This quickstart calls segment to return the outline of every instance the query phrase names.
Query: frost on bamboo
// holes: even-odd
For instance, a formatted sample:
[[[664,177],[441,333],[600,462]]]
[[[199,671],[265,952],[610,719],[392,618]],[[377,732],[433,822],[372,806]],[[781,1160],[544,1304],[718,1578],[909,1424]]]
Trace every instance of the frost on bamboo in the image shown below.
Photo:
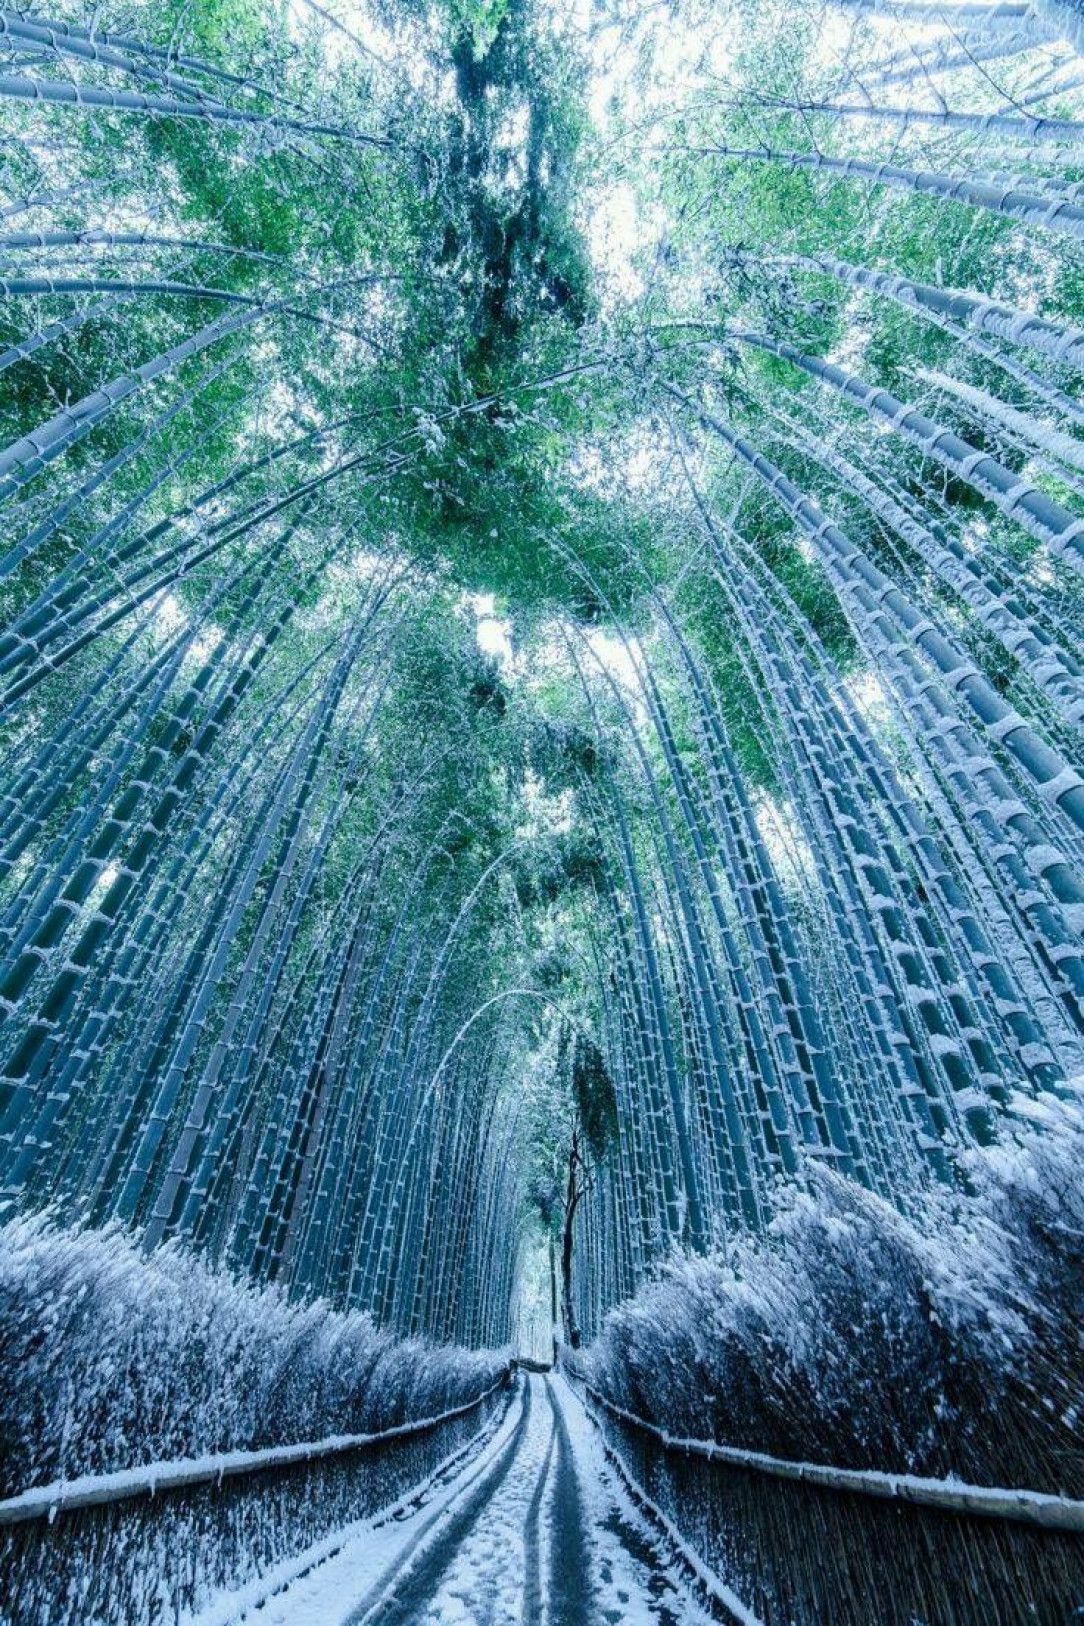
[[[1027,1159],[1050,1175],[1057,1136],[1080,1137],[1068,1081],[1084,1070],[1084,197],[1076,175],[1084,118],[1078,18],[1068,5],[859,3],[726,9],[680,0],[670,48],[648,4],[583,35],[543,5],[380,4],[355,32],[312,6],[139,4],[0,15],[0,717],[0,1176],[12,1335],[41,1345],[43,1391],[70,1365],[77,1397],[66,1437],[18,1436],[26,1473],[111,1468],[164,1394],[185,1437],[145,1435],[139,1456],[253,1445],[262,1401],[287,1372],[274,1443],[417,1412],[491,1375],[516,1335],[551,1258],[560,1337],[600,1341],[586,1362],[609,1393],[658,1414],[671,1349],[655,1326],[663,1303],[683,1352],[706,1303],[719,1312],[704,1366],[735,1399],[724,1426],[750,1448],[813,1455],[864,1441],[874,1466],[1013,1473],[980,1450],[978,1388],[1046,1452],[1038,1407],[1080,1404],[1071,1373],[998,1363],[1001,1332],[1051,1350],[1012,1298],[1011,1265],[993,1254],[951,1342],[908,1327],[916,1394],[967,1367],[974,1390],[932,1422],[919,1406],[873,1419],[882,1357],[870,1320],[830,1399],[779,1421],[747,1356],[743,1293],[789,1305],[770,1337],[812,1350],[787,1381],[812,1393],[849,1309],[872,1287],[861,1249],[914,1280],[929,1263],[915,1227],[967,1212],[961,1247],[1040,1222],[999,1159],[1030,1112]],[[179,1392],[160,1301],[175,1305],[178,1348],[212,1327],[206,1389]],[[141,1370],[128,1401],[94,1376],[105,1344]],[[251,1396],[230,1385],[234,1346],[256,1363]],[[287,1375],[297,1367],[319,1393],[311,1417]],[[1035,1254],[1035,1283],[1077,1268]],[[57,1311],[69,1287],[103,1314]],[[90,1415],[108,1414],[108,1448],[92,1443]],[[606,62],[618,95],[587,96]]]

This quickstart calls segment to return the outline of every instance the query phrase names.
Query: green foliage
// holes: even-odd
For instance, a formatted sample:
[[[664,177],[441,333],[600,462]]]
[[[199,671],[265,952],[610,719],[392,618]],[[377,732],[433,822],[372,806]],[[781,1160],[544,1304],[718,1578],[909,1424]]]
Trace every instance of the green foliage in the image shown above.
[[[457,30],[463,30],[469,34],[476,59],[483,59],[495,41],[501,26],[509,12],[511,0],[447,0],[453,23]]]
[[[578,1033],[574,1042],[572,1061],[572,1092],[587,1144],[595,1161],[601,1161],[616,1141],[618,1130],[618,1114],[616,1090],[602,1053],[592,1040]]]
[[[339,32],[305,9],[259,0],[136,0],[94,18],[237,76],[183,69],[209,114],[226,104],[255,122],[2,104],[0,174],[12,229],[115,230],[143,240],[48,243],[9,251],[20,272],[145,286],[11,297],[0,319],[0,348],[26,347],[2,374],[0,436],[17,451],[3,589],[11,780],[51,786],[40,822],[19,825],[21,790],[5,804],[22,846],[0,873],[5,928],[17,934],[28,899],[48,908],[55,855],[76,867],[84,810],[126,795],[167,809],[163,842],[89,961],[100,986],[147,981],[103,1023],[101,1077],[159,1081],[201,965],[188,965],[255,845],[261,859],[191,1053],[178,1068],[169,1124],[181,1124],[226,1012],[257,1009],[257,984],[228,1003],[271,906],[286,947],[262,1016],[258,1080],[240,1078],[237,1096],[270,1117],[291,1087],[298,1125],[320,1124],[326,1051],[359,1044],[338,1135],[360,1159],[374,1150],[386,1099],[424,1136],[446,1092],[465,1122],[487,1124],[497,1078],[525,1078],[522,1126],[529,1178],[515,1198],[552,1226],[576,1122],[596,1159],[620,1167],[617,1089],[634,1077],[640,1153],[693,1103],[684,1157],[724,1189],[723,1084],[778,1039],[760,984],[728,1005],[732,988],[763,975],[795,979],[774,936],[754,945],[734,854],[756,846],[755,831],[726,825],[724,738],[741,777],[732,805],[774,817],[785,836],[763,848],[806,922],[831,916],[802,867],[812,801],[763,643],[768,608],[800,687],[810,661],[826,694],[875,665],[821,541],[710,432],[700,407],[729,422],[916,600],[1060,749],[1067,734],[1015,654],[924,555],[836,473],[835,451],[920,523],[941,526],[962,557],[1069,654],[1082,603],[1060,562],[976,488],[807,373],[739,338],[766,334],[901,395],[1070,508],[1081,501],[1079,471],[1041,445],[1074,381],[1051,357],[990,347],[792,257],[819,254],[1081,320],[1084,283],[1077,247],[1058,252],[1002,213],[789,162],[785,155],[884,158],[884,127],[794,107],[851,92],[814,10],[780,3],[632,5],[590,27],[537,0],[382,0]],[[171,280],[261,302],[258,317],[109,406],[105,392],[238,305],[158,289]],[[983,155],[973,136],[904,129],[890,154],[900,166],[972,175]],[[1001,429],[922,377],[932,367],[996,393],[1038,429],[1038,441]],[[53,458],[22,441],[88,398],[101,408]],[[643,1259],[682,1226],[671,1166],[640,1241]],[[765,1125],[775,1168],[778,1106],[754,1084],[735,1121]],[[848,1070],[862,1043],[847,985],[830,981]],[[92,717],[68,778],[48,773],[72,717]],[[939,784],[878,719],[871,731],[918,785]],[[947,967],[958,948],[956,920],[935,921],[922,952]],[[137,73],[86,65],[87,83],[162,88],[142,63]],[[89,885],[57,935],[106,920]],[[355,665],[331,702],[331,675],[361,629]],[[1036,144],[1017,155],[1039,187],[1051,167]],[[197,763],[194,742],[225,707],[223,731]],[[143,804],[115,840],[111,865],[142,828]],[[599,111],[604,75],[618,85],[620,117]],[[192,644],[166,676],[163,652],[184,630]],[[822,954],[816,923],[800,941],[802,967]],[[179,769],[193,769],[176,807],[162,796]],[[858,18],[853,49],[873,51],[878,31]],[[485,644],[485,620],[507,623],[507,643]],[[283,1154],[291,1184],[307,1130]],[[431,1028],[414,1054],[414,1025],[432,1006]]]

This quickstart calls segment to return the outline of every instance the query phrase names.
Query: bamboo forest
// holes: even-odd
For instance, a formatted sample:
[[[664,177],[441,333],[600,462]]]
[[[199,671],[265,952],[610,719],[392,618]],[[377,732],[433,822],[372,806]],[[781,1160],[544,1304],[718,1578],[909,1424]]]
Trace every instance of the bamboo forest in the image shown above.
[[[0,1626],[1065,1626],[1084,1615],[1084,0],[0,0]]]

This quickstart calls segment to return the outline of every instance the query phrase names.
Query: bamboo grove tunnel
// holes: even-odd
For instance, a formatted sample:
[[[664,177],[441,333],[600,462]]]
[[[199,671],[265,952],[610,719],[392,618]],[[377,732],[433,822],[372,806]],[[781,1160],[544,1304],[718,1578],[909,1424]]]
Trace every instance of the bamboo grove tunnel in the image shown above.
[[[0,0],[0,1474],[0,1621],[7,1623],[696,1623],[1059,1626],[1084,1605],[1084,11],[1065,0]]]

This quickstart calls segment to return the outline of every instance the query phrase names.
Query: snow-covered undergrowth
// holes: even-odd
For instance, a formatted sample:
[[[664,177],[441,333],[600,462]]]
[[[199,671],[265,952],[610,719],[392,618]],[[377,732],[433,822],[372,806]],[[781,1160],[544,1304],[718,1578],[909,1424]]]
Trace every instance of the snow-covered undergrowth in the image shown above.
[[[594,1344],[578,1358],[578,1369],[603,1395],[670,1432],[788,1457],[1084,1495],[1084,1092],[1078,1087],[1066,1102],[1018,1102],[999,1146],[967,1157],[969,1195],[937,1193],[908,1217],[838,1176],[818,1174],[810,1192],[789,1196],[764,1239],[741,1241],[724,1257],[674,1260],[654,1283],[611,1314]]]
[[[35,1484],[212,1452],[260,1448],[348,1433],[372,1432],[433,1415],[474,1399],[500,1375],[508,1356],[396,1339],[362,1313],[338,1313],[325,1304],[291,1305],[277,1290],[255,1290],[171,1247],[146,1258],[120,1231],[71,1231],[37,1218],[0,1226],[0,1340],[6,1377],[0,1395],[0,1494],[12,1494]]]

